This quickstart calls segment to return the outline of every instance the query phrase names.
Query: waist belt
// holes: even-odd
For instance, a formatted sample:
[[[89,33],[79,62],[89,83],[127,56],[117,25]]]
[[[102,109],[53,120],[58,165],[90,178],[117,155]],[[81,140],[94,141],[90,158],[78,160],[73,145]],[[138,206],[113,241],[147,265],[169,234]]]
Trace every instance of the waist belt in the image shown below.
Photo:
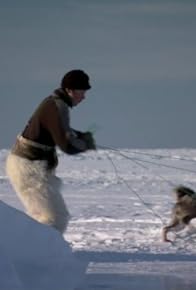
[[[52,147],[44,145],[38,143],[27,139],[22,136],[18,136],[15,144],[12,149],[12,153],[21,157],[26,158],[30,160],[50,160],[52,157],[53,159],[55,154],[56,156],[56,152],[55,147]]]
[[[41,149],[47,151],[54,150],[54,147],[41,144],[25,138],[26,137],[24,137],[20,135],[19,136],[18,134],[17,139],[21,144],[33,146],[33,147]]]

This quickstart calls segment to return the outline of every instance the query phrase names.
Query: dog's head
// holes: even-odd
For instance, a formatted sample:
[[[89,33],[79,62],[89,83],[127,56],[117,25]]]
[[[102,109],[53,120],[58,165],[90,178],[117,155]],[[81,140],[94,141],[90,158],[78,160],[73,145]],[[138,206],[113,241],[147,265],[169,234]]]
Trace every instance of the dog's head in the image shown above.
[[[187,196],[193,199],[196,198],[196,192],[189,188],[182,185],[179,186],[174,189],[174,192],[176,196],[177,201],[178,201],[184,197]]]

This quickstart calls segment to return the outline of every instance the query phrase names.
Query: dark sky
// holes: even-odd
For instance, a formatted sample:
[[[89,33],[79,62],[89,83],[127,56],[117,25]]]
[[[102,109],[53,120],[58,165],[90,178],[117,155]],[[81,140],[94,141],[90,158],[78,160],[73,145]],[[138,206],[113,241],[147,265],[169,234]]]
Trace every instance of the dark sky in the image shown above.
[[[10,1],[0,1],[0,33],[1,37],[0,52],[0,85],[1,89],[0,106],[1,110],[0,119],[0,148],[7,148],[11,147],[17,135],[24,127],[31,114],[40,101],[58,87],[61,79],[66,72],[74,68],[84,69],[90,76],[93,89],[88,92],[86,100],[71,112],[72,116],[72,126],[78,129],[85,130],[91,128],[95,128],[97,143],[106,146],[130,148],[196,148],[196,135],[195,131],[196,113],[196,1],[159,0],[153,1],[140,0],[104,1],[81,0],[73,1]]]

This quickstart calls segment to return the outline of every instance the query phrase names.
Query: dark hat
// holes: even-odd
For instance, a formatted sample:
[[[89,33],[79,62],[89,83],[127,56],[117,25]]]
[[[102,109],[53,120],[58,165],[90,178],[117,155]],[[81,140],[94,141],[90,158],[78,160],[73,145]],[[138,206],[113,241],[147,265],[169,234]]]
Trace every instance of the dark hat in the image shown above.
[[[89,90],[91,87],[89,83],[89,77],[84,71],[80,70],[72,70],[65,74],[61,82],[61,88],[66,89],[74,89],[85,90]]]

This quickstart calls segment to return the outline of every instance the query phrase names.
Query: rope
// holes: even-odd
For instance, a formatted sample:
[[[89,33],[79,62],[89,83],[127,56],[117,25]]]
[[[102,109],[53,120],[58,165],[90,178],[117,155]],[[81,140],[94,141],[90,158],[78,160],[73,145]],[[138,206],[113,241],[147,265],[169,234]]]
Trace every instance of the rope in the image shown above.
[[[99,148],[104,149],[108,149],[113,151],[125,158],[130,160],[139,166],[145,169],[150,170],[149,167],[145,166],[146,165],[141,164],[141,162],[145,162],[151,164],[159,166],[163,166],[169,168],[175,169],[182,170],[187,172],[196,173],[196,171],[187,169],[180,167],[173,166],[164,164],[159,164],[155,162],[150,161],[142,160],[138,158],[128,156],[120,151],[121,150],[110,147],[102,146],[98,146]],[[164,223],[164,222],[161,216],[156,213],[148,204],[146,204],[144,199],[139,195],[137,191],[132,188],[127,181],[120,176],[117,168],[114,162],[109,154],[105,152],[105,153],[110,161],[115,171],[116,177],[117,175],[118,180],[122,180],[122,181],[127,187],[140,201],[144,206],[146,208],[156,217],[160,220],[163,225]],[[174,183],[164,178],[163,176],[159,175],[158,176],[156,172],[156,176],[163,180],[169,184],[173,187],[177,185]],[[186,158],[183,158],[180,160],[191,161],[193,160],[187,160]],[[133,151],[132,151],[133,153],[135,152]]]
[[[167,159],[175,160],[180,161],[178,160],[182,161],[186,161],[196,163],[196,160],[191,159],[184,157],[175,157],[167,155],[153,154],[154,153],[144,152],[140,151],[140,152],[132,150],[131,149],[131,153],[136,153],[134,154],[149,156],[153,158],[154,156],[154,158]]]
[[[136,190],[133,189],[125,179],[120,176],[117,168],[114,162],[111,157],[110,155],[105,152],[106,155],[108,159],[111,163],[114,169],[116,176],[119,179],[117,180],[122,180],[122,181],[132,193],[136,194],[135,195],[140,201],[144,206],[146,208],[156,217],[159,219],[162,224],[164,224],[164,222],[160,215],[157,214],[150,206],[146,204],[145,200],[138,194]]]
[[[115,148],[103,146],[97,146],[101,149],[107,149],[112,150],[116,152],[123,157],[127,159],[129,159],[133,161],[134,160],[146,163],[152,164],[158,166],[163,166],[163,167],[175,169],[185,171],[185,172],[196,173],[196,170],[192,170],[185,168],[169,165],[164,164],[162,163],[158,163],[151,161],[144,160],[137,158],[128,156],[120,151],[119,149],[115,149]]]

